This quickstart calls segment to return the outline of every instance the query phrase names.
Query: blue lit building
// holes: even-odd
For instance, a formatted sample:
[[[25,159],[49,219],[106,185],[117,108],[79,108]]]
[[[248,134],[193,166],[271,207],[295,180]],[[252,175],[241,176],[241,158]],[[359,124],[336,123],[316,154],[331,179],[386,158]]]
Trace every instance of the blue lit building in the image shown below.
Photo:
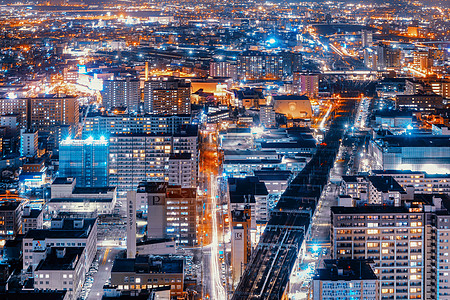
[[[64,177],[72,177],[76,178],[78,186],[93,187],[103,187],[108,186],[108,141],[104,138],[100,138],[99,140],[95,140],[91,137],[84,140],[77,140],[67,139],[61,142],[59,150],[60,159],[59,172],[59,176]]]

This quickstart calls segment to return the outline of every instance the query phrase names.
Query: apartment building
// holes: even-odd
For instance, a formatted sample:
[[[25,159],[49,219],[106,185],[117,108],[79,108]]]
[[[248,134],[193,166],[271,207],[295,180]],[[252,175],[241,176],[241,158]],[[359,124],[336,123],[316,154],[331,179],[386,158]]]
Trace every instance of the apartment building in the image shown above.
[[[186,114],[182,115],[140,115],[136,116],[132,115],[89,115],[86,119],[82,134],[85,139],[90,136],[97,137],[104,136],[106,137],[113,134],[140,133],[169,134],[175,134],[179,132],[183,126],[189,125],[191,122],[191,116]]]
[[[394,206],[387,203],[383,205],[369,205],[331,207],[332,228],[331,233],[333,259],[370,259],[374,261],[374,271],[379,280],[379,299],[450,299],[449,269],[448,250],[450,245],[448,236],[449,232],[450,198],[444,194],[415,194],[412,199],[403,201],[399,206]]]
[[[179,164],[178,168],[184,168],[187,174],[194,175],[196,181],[197,174],[198,150],[198,141],[197,132],[190,134],[182,134],[170,136],[166,135],[130,134],[115,135],[110,137],[109,154],[109,184],[118,188],[119,195],[122,195],[130,189],[135,190],[141,181],[170,181],[169,170],[176,170],[175,163]],[[182,155],[185,154],[190,154],[191,164],[183,164],[184,160],[171,160],[172,168],[167,168],[169,160],[171,155]],[[190,167],[195,167],[195,169],[187,170],[186,169]],[[174,175],[172,178],[178,180]]]

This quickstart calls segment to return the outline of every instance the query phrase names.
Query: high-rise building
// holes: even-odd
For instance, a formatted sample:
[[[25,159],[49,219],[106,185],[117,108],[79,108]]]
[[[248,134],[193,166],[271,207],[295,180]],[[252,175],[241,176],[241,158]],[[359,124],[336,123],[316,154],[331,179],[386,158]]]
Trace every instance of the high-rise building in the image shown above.
[[[53,131],[57,125],[65,125],[76,126],[79,121],[79,104],[77,98],[73,97],[58,97],[55,95],[48,95],[44,97],[20,99],[0,99],[0,115],[9,115],[14,114],[18,116],[19,127],[31,130],[48,131]]]
[[[191,83],[184,79],[179,79],[172,77],[154,77],[144,83],[144,111],[147,113],[167,115],[187,114],[191,114]]]
[[[16,235],[21,233],[22,223],[23,203],[20,201],[14,201],[2,200],[0,203],[0,242],[4,242],[4,241],[9,239],[13,239]]]
[[[191,123],[191,116],[186,114],[182,115],[130,115],[101,115],[89,116],[86,118],[82,134],[84,138],[91,136],[97,137],[102,136],[108,136],[114,134],[141,133],[166,134],[175,134],[181,131],[183,127]]]
[[[124,79],[105,80],[103,83],[104,86],[102,94],[103,102],[103,106],[108,110],[117,107],[126,107],[130,113],[133,112],[139,112],[140,104],[141,100],[140,91],[140,82],[136,79],[128,78]]]
[[[379,43],[377,47],[377,68],[382,71],[384,70],[395,69],[400,67],[400,56],[401,52],[399,48],[393,48],[388,45],[381,43]]]
[[[128,201],[134,201],[136,209],[141,211],[147,214],[147,237],[150,239],[155,239],[171,237],[175,238],[177,244],[192,246],[197,243],[197,208],[196,189],[170,185],[166,182],[141,182],[136,191],[128,191]]]
[[[254,80],[255,79],[283,79],[289,76],[292,76],[294,72],[299,72],[302,68],[302,54],[295,52],[286,52],[272,53],[257,51],[245,51],[239,55],[237,59],[238,63],[238,77],[242,79]]]
[[[237,79],[237,63],[233,61],[224,61],[220,60],[218,61],[211,61],[210,66],[210,71],[209,75],[213,77],[227,77],[231,78],[235,80]]]
[[[36,157],[38,154],[38,132],[36,131],[32,132],[28,132],[23,129],[21,130],[20,149],[20,153],[22,156],[31,157]]]
[[[231,255],[232,277],[233,285],[238,283],[241,277],[250,258],[251,252],[251,235],[250,231],[251,225],[251,215],[250,208],[242,210],[235,210],[231,211],[232,220],[231,225]]]
[[[271,128],[276,127],[276,118],[275,111],[272,105],[260,105],[260,115],[259,113],[260,121],[261,125],[262,125],[266,128]]]
[[[335,259],[370,259],[374,261],[374,269],[379,281],[379,299],[450,299],[449,272],[448,250],[450,245],[448,237],[450,230],[447,224],[450,220],[450,198],[444,194],[417,194],[405,196],[400,205],[393,205],[386,203],[379,205],[372,205],[367,203],[357,206],[340,206],[331,208],[332,226],[332,254]]]
[[[293,77],[293,82],[294,94],[306,95],[307,96],[311,98],[317,98],[319,90],[319,75],[315,74],[303,74],[296,72]]]
[[[169,175],[173,168],[169,168],[169,159],[171,155],[177,155],[190,154],[190,159],[192,163],[182,165],[183,160],[178,161],[184,169],[185,175],[196,176],[197,172],[198,152],[198,140],[197,133],[187,134],[167,135],[133,134],[124,134],[114,135],[110,137],[109,153],[109,184],[118,188],[119,195],[127,191],[136,189],[140,181],[163,181],[170,182],[170,177]],[[195,171],[186,169],[195,166]],[[191,179],[191,184],[195,183],[197,179]]]
[[[362,47],[365,48],[372,47],[373,43],[373,32],[370,30],[363,30],[361,31],[361,35]]]
[[[59,175],[62,177],[75,177],[79,186],[92,187],[104,187],[108,186],[108,141],[104,138],[100,138],[99,140],[95,140],[91,137],[84,140],[66,139],[61,142],[59,149],[60,162],[59,163]]]

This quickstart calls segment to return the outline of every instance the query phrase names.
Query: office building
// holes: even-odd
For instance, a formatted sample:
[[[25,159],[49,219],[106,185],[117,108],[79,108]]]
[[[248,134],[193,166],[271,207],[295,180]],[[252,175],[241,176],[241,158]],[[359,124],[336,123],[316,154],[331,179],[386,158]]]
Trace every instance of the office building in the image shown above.
[[[51,247],[45,252],[45,257],[39,262],[34,271],[34,290],[46,290],[67,291],[67,296],[71,299],[75,299],[79,293],[85,280],[85,275],[87,270],[85,261],[87,248],[83,247]]]
[[[115,260],[111,272],[111,285],[116,286],[118,291],[124,292],[129,291],[133,291],[138,292],[142,290],[163,287],[170,287],[170,299],[182,299],[184,294],[183,292],[184,286],[184,260],[181,258],[166,256],[139,256],[135,258],[119,258]]]
[[[91,187],[103,187],[108,186],[108,141],[102,137],[96,141],[91,137],[88,138],[83,140],[78,140],[67,138],[60,143],[59,152],[60,159],[59,166],[59,176],[64,177],[73,177],[77,179],[78,186]]]
[[[443,97],[439,95],[430,92],[426,93],[424,92],[420,92],[412,95],[397,95],[395,100],[395,104],[397,109],[405,110],[422,111],[426,112],[429,111],[434,111],[437,109],[443,109]]]
[[[56,216],[60,214],[70,215],[85,216],[107,214],[113,214],[116,201],[116,188],[114,187],[103,186],[95,187],[83,187],[77,186],[77,182],[76,178],[70,177],[56,177],[51,186],[51,198],[46,204],[44,209],[46,214],[53,216]]]
[[[136,116],[130,115],[90,115],[92,116],[87,116],[82,134],[84,139],[90,136],[97,137],[103,136],[107,137],[113,134],[142,133],[165,134],[175,134],[180,132],[183,128],[191,123],[191,115],[140,115]]]
[[[191,114],[191,83],[184,79],[179,79],[172,77],[153,77],[144,83],[144,111],[147,113],[168,115]]]
[[[140,84],[139,80],[128,78],[124,79],[105,80],[103,83],[102,103],[105,108],[109,111],[117,107],[126,107],[129,113],[135,112],[139,112],[140,103],[141,101]]]
[[[38,154],[38,132],[36,131],[32,132],[28,132],[23,129],[24,130],[21,130],[20,151],[21,156],[31,157],[29,158],[36,157]]]
[[[175,238],[176,243],[181,245],[192,246],[197,243],[196,223],[197,213],[197,209],[196,188],[182,188],[178,186],[169,185],[165,182],[140,182],[137,192],[129,191],[127,197],[129,201],[134,201],[136,210],[141,212],[147,215],[147,237],[150,239],[155,239],[171,237]]]
[[[251,235],[250,231],[251,225],[251,215],[250,208],[242,210],[235,210],[231,211],[231,262],[232,272],[231,276],[232,278],[233,286],[237,285],[241,277],[250,258],[251,252]]]
[[[317,269],[312,281],[312,295],[311,299],[316,300],[333,300],[344,299],[379,300],[378,279],[370,265],[370,261],[362,260],[341,259],[339,260],[324,260],[324,268]]]
[[[369,153],[373,159],[372,164],[372,169],[379,170],[400,170],[423,171],[432,174],[450,173],[450,146],[448,137],[444,136],[428,135],[406,135],[402,136],[386,136],[369,142]]]
[[[66,218],[64,219],[52,219],[50,229],[32,229],[27,232],[23,238],[22,244],[23,254],[23,270],[32,274],[51,247],[63,247],[68,248],[72,247],[77,248],[81,247],[85,248],[84,253],[86,267],[90,266],[95,256],[97,249],[97,218],[73,219]]]

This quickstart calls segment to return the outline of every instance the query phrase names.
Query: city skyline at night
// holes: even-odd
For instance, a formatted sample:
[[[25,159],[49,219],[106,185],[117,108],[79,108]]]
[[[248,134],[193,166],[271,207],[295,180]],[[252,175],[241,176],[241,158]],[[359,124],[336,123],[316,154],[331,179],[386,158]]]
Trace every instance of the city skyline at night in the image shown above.
[[[224,300],[345,300],[450,299],[449,269],[450,171],[450,1],[371,0],[361,1],[240,1],[166,0],[138,1],[61,0],[31,1],[0,0],[0,299],[95,300],[105,299]]]

